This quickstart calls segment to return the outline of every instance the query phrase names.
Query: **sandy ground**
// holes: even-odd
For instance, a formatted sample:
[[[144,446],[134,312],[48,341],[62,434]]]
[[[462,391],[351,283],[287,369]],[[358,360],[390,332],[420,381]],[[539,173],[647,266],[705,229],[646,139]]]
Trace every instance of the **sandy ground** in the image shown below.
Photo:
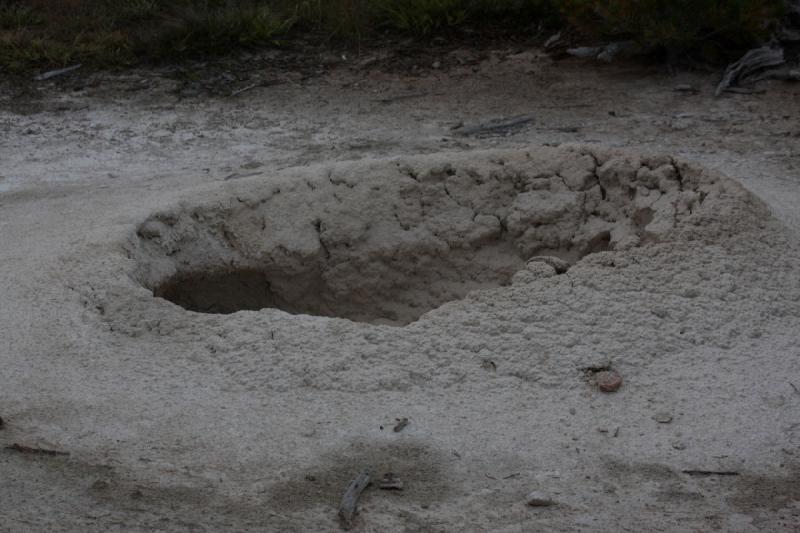
[[[336,508],[348,482],[362,471],[396,474],[405,484],[401,492],[366,489],[354,529],[362,531],[797,531],[800,527],[800,209],[800,88],[784,83],[765,84],[763,93],[712,98],[714,74],[671,74],[638,66],[555,62],[537,51],[497,50],[478,53],[456,50],[440,60],[445,68],[393,73],[351,58],[314,77],[278,73],[279,83],[228,96],[198,94],[160,69],[26,87],[5,86],[0,97],[0,296],[0,399],[0,531],[338,531]],[[130,249],[143,222],[159,213],[229,200],[241,189],[267,190],[305,173],[295,167],[399,156],[564,144],[663,153],[726,174],[762,200],[769,211],[746,223],[729,213],[715,235],[586,256],[563,276],[546,276],[470,294],[403,327],[266,311],[226,315],[196,314],[156,298],[134,282],[137,257]],[[623,375],[624,385],[614,394],[599,393],[584,369],[610,364]],[[530,119],[507,132],[464,136],[474,124],[515,117]],[[4,448],[14,444],[69,452],[58,456],[37,455]],[[525,505],[530,491],[540,491],[557,504],[542,508]],[[393,429],[402,417],[410,421],[400,432]],[[688,83],[699,92],[673,90]]]

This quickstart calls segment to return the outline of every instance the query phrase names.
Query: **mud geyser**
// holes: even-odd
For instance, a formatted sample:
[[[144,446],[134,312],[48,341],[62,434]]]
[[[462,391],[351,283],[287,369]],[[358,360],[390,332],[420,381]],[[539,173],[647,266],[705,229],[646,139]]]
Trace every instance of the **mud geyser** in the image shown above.
[[[527,151],[479,152],[312,167],[225,184],[213,201],[187,202],[154,215],[140,225],[130,244],[136,266],[133,277],[156,295],[195,312],[220,313],[276,308],[294,314],[311,314],[374,323],[405,325],[446,302],[464,297],[471,290],[503,286],[535,256],[551,256],[571,265],[587,254],[610,250],[621,250],[691,232],[710,223],[725,205],[726,190],[715,178],[665,157],[638,158],[594,153],[584,149],[539,148]]]

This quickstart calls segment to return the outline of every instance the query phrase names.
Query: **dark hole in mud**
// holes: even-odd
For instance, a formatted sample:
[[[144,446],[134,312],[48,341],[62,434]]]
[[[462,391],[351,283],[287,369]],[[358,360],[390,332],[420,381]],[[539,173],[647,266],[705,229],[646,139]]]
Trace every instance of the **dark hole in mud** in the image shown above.
[[[455,156],[450,164],[422,158],[402,164],[391,162],[357,164],[313,178],[301,176],[272,185],[256,183],[228,197],[214,197],[194,207],[184,205],[172,211],[155,215],[139,226],[131,254],[138,260],[134,278],[158,296],[191,311],[222,314],[276,308],[289,313],[336,317],[376,324],[405,325],[450,301],[462,299],[471,291],[501,287],[514,283],[531,283],[546,273],[539,260],[531,275],[513,276],[527,268],[531,258],[547,256],[555,276],[588,254],[636,246],[670,230],[679,219],[676,204],[696,202],[697,193],[679,190],[674,167],[669,162],[655,168],[610,162],[600,169],[592,156],[575,152],[544,151],[534,158],[529,152],[505,152],[503,157]]]
[[[243,269],[179,274],[154,288],[154,295],[170,301],[188,310],[205,313],[229,314],[245,310],[255,311],[267,308],[276,308],[289,313],[344,318],[355,321],[391,325],[405,325],[418,319],[421,315],[450,301],[461,299],[474,290],[510,286],[512,275],[525,266],[525,260],[510,247],[496,245],[480,250],[455,251],[445,256],[422,256],[394,260],[388,264],[378,264],[379,276],[367,273],[375,267],[364,265],[344,269],[349,272],[338,277],[336,267],[324,261],[309,271],[288,274],[271,270]]]
[[[154,295],[170,301],[188,310],[205,313],[228,314],[246,310],[255,311],[267,308],[276,308],[289,313],[344,318],[360,322],[393,325],[406,325],[419,319],[421,315],[448,302],[462,299],[471,291],[509,286],[515,273],[526,267],[526,259],[508,243],[501,242],[478,249],[454,250],[442,256],[421,255],[404,258],[394,258],[387,263],[379,261],[377,265],[364,264],[348,266],[332,265],[326,259],[308,270],[287,273],[271,269],[261,270],[249,268],[230,270],[178,274],[155,288]],[[609,249],[609,236],[607,232],[596,235],[580,250],[548,250],[545,255],[555,260],[554,274],[563,272],[580,256]]]

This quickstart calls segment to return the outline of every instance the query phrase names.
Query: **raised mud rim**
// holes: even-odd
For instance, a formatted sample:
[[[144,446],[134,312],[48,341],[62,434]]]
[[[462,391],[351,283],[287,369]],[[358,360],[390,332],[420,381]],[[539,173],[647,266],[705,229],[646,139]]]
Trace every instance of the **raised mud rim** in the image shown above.
[[[579,147],[559,148],[542,147],[525,150],[484,151],[357,162],[297,169],[236,182],[148,217],[129,240],[133,279],[155,295],[191,311],[222,314],[273,307],[290,313],[338,317],[362,322],[404,325],[447,302],[461,298],[473,290],[491,288],[561,272],[586,255],[601,251],[621,251],[651,243],[677,239],[714,241],[761,224],[766,211],[762,203],[732,180],[667,156],[647,156]]]

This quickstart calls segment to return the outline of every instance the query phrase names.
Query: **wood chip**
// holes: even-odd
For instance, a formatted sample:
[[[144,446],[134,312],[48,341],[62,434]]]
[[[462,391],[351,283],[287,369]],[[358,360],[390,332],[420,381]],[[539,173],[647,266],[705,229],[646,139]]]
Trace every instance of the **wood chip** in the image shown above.
[[[403,490],[404,486],[403,482],[393,473],[386,473],[379,483],[378,488],[382,490],[401,491]]]

